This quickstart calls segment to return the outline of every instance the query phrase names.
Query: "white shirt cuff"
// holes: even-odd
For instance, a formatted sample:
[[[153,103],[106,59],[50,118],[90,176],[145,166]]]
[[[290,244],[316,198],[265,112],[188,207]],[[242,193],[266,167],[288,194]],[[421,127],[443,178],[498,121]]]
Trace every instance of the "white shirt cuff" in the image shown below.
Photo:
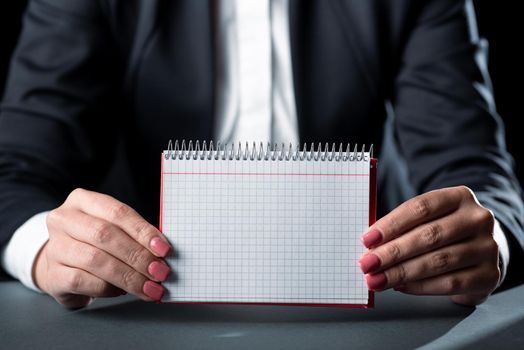
[[[499,257],[502,261],[501,272],[501,277],[499,283],[497,287],[501,285],[506,275],[508,265],[509,265],[510,256],[509,249],[509,245],[506,237],[498,221],[499,220],[495,220],[495,224],[494,228],[493,237],[495,241],[498,245],[499,251]]]
[[[4,270],[13,277],[19,280],[22,284],[31,289],[38,292],[42,292],[36,285],[33,280],[33,265],[38,254],[43,246],[47,241],[49,237],[46,220],[49,212],[42,212],[32,217],[16,230],[12,237],[5,247],[0,253],[0,261]]]

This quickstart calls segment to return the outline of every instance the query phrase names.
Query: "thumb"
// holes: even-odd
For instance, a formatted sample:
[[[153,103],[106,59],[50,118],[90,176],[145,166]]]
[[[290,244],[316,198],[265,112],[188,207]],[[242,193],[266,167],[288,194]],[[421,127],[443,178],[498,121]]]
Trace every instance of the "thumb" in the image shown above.
[[[487,298],[487,297],[484,292],[483,294],[471,294],[453,295],[448,297],[454,302],[454,303],[467,306],[475,306],[480,304],[484,302]]]

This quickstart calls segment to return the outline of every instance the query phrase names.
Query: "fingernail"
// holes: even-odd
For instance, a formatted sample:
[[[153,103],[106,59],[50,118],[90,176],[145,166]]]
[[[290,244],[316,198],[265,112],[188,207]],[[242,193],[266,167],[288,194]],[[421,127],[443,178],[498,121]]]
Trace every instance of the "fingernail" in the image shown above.
[[[170,272],[170,268],[166,265],[158,261],[153,261],[148,267],[148,272],[156,279],[160,281],[165,281],[167,278]]]
[[[376,245],[382,241],[382,233],[377,229],[372,229],[362,236],[362,241],[364,245],[368,248],[369,248]]]
[[[153,251],[154,252],[159,255],[159,256],[164,257],[166,256],[170,249],[170,247],[165,241],[158,237],[154,237],[150,242],[150,246]]]
[[[359,264],[361,269],[363,273],[367,273],[372,272],[379,268],[381,263],[380,259],[374,254],[366,254],[359,260]]]
[[[387,283],[387,279],[384,273],[380,273],[378,274],[372,275],[368,275],[366,276],[366,280],[369,289],[374,291],[383,289]]]
[[[154,300],[156,301],[161,300],[162,297],[164,293],[164,288],[160,285],[159,284],[152,281],[146,281],[143,286],[143,292],[148,296]]]

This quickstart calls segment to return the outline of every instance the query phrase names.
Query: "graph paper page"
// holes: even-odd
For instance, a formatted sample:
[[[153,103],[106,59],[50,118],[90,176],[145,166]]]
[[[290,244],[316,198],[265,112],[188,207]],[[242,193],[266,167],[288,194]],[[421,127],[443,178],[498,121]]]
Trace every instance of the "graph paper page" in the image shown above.
[[[367,228],[369,221],[370,161],[368,153],[365,161],[263,160],[163,159],[161,229],[175,249],[167,259],[174,272],[164,284],[167,290],[163,302],[217,302],[309,304],[368,304],[368,289],[357,261],[365,250],[359,239]]]

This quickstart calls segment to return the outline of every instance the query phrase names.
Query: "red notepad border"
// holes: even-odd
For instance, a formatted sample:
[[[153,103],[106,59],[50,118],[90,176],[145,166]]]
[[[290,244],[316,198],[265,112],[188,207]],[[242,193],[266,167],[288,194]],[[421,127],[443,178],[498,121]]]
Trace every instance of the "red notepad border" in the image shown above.
[[[198,301],[160,301],[157,303],[166,304],[206,305],[231,305],[276,306],[295,306],[318,307],[356,308],[373,308],[375,304],[374,301],[374,292],[370,290],[368,292],[368,304],[349,304],[309,303],[282,303],[260,302],[230,302],[210,301],[206,302]],[[369,215],[369,226],[375,223],[376,219],[377,195],[377,173],[378,159],[372,158],[370,162],[370,182]],[[163,233],[163,194],[164,172],[164,155],[161,153],[161,168],[160,191],[160,203],[159,226],[159,230]]]

